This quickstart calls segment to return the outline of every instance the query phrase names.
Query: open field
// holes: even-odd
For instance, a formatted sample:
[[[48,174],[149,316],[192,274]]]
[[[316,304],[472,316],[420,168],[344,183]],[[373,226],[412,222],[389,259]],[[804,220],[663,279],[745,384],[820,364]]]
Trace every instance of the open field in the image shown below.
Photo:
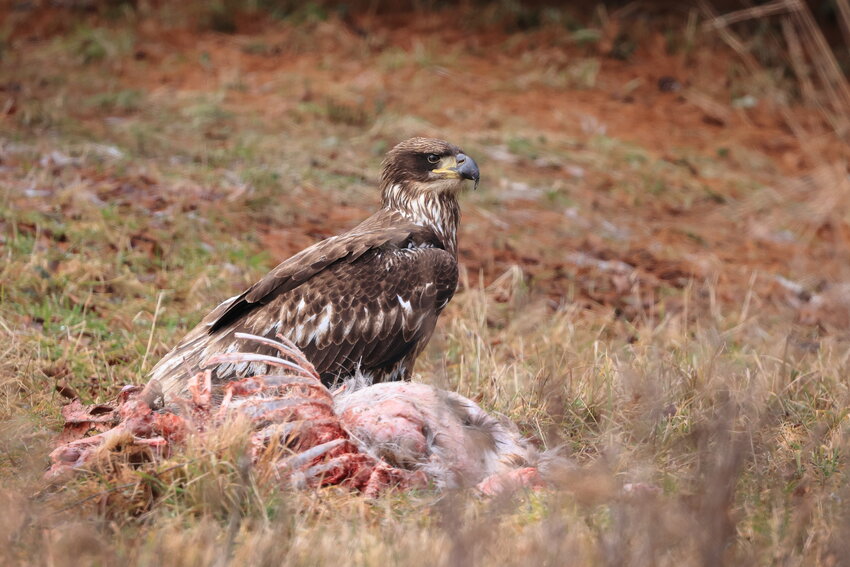
[[[411,11],[348,13],[319,3],[288,10],[201,3],[108,2],[98,9],[16,7],[0,26],[0,490],[0,565],[379,565],[841,565],[850,552],[850,382],[850,182],[839,94],[827,98],[815,70],[804,76],[792,40],[800,22],[733,28],[747,39],[738,52],[705,24],[705,11],[521,9],[510,3],[443,9],[424,3]],[[379,161],[392,144],[415,134],[441,137],[460,145],[482,168],[481,188],[464,196],[460,244],[463,282],[417,367],[418,380],[452,389],[511,419],[544,450],[558,451],[576,463],[551,489],[488,501],[469,493],[390,493],[372,502],[338,488],[296,493],[278,490],[271,478],[245,467],[245,442],[240,430],[156,465],[121,464],[56,488],[41,482],[52,440],[61,425],[59,383],[91,401],[112,399],[124,384],[141,382],[153,363],[213,306],[247,286],[292,252],[354,225],[375,208]],[[629,482],[658,486],[659,492],[624,494]]]

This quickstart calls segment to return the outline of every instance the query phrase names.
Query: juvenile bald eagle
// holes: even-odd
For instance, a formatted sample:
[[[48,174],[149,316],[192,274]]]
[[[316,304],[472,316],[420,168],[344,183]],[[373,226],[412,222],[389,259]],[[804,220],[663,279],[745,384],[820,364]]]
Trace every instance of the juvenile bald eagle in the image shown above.
[[[414,362],[432,335],[437,318],[455,292],[458,277],[456,239],[459,214],[457,195],[466,180],[479,181],[478,165],[457,147],[440,139],[414,138],[400,143],[387,153],[380,176],[381,208],[350,231],[318,242],[285,261],[244,292],[220,304],[150,371],[150,379],[158,379],[167,400],[185,391],[190,377],[214,354],[250,350],[265,355],[256,342],[246,343],[234,336],[238,331],[271,337],[280,332],[294,342],[314,365],[326,385],[360,373],[375,383],[408,378]],[[215,384],[265,372],[264,363],[219,364],[212,375]]]

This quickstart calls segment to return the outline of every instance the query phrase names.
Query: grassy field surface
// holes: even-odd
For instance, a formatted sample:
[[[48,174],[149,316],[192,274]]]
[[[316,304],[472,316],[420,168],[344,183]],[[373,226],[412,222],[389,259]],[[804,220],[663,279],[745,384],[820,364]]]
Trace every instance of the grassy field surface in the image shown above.
[[[787,14],[715,30],[709,8],[659,13],[649,8],[525,9],[513,3],[444,8],[426,3],[395,13],[284,3],[137,2],[16,3],[0,28],[0,565],[842,565],[850,553],[850,484],[847,472],[850,425],[850,185],[840,83],[829,85],[809,52],[804,18]],[[41,481],[65,400],[55,388],[73,389],[87,402],[111,400],[125,384],[140,383],[151,366],[214,305],[254,282],[277,262],[315,241],[351,227],[377,207],[377,173],[382,156],[394,143],[413,135],[439,136],[459,145],[481,165],[481,188],[462,197],[461,285],[417,367],[416,379],[454,390],[511,419],[542,450],[555,450],[576,464],[548,489],[489,500],[468,492],[390,492],[372,502],[342,489],[282,491],[266,471],[246,465],[246,429],[238,425],[163,462],[136,466],[118,459],[58,487]],[[660,490],[630,493],[623,487],[643,482]]]

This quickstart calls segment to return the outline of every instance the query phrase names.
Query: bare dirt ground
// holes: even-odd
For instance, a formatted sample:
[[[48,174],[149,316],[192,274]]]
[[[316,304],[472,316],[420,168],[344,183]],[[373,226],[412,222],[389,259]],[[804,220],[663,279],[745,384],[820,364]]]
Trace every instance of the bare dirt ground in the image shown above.
[[[0,324],[9,342],[2,367],[3,476],[9,480],[8,559],[20,563],[66,564],[65,549],[106,565],[123,556],[143,564],[196,538],[210,545],[176,564],[212,564],[219,560],[327,562],[344,558],[330,534],[337,533],[362,565],[399,558],[417,564],[473,562],[519,563],[520,555],[557,563],[561,553],[575,553],[581,564],[747,563],[838,564],[843,530],[829,528],[846,516],[846,333],[850,318],[850,190],[844,145],[818,110],[800,103],[789,75],[769,66],[754,74],[714,33],[700,31],[701,14],[541,10],[532,26],[507,7],[344,13],[310,4],[278,18],[265,11],[138,5],[96,10],[27,7],[7,12],[0,70],[0,253]],[[421,379],[449,387],[511,417],[544,448],[561,447],[583,467],[557,490],[494,506],[458,497],[457,510],[431,495],[391,495],[376,504],[355,503],[350,495],[274,496],[268,482],[251,480],[260,502],[246,497],[226,463],[238,450],[195,448],[181,477],[125,467],[53,492],[24,477],[37,476],[58,421],[60,399],[50,393],[57,380],[91,399],[109,399],[123,384],[140,381],[157,357],[210,308],[307,244],[352,226],[376,207],[375,181],[381,156],[393,143],[412,135],[440,136],[460,145],[481,164],[482,188],[464,197],[460,255],[467,273],[420,368]],[[616,487],[637,480],[656,483],[665,495],[623,502]],[[755,51],[771,32],[749,29],[748,46]],[[217,481],[193,494],[193,474]],[[68,506],[87,519],[67,518]]]

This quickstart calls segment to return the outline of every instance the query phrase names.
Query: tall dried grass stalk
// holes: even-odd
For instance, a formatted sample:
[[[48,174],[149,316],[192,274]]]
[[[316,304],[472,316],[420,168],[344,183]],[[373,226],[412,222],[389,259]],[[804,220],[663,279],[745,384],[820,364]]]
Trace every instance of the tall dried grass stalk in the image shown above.
[[[763,5],[750,7],[719,16],[707,0],[700,0],[700,9],[709,20],[703,24],[703,29],[717,31],[721,38],[739,55],[749,71],[755,73],[761,70],[761,65],[742,40],[730,29],[730,25],[754,19],[782,15],[781,26],[789,63],[799,82],[803,100],[818,110],[838,137],[845,141],[850,140],[850,86],[838,63],[837,59],[807,4],[798,0],[781,0]],[[850,5],[846,0],[842,0],[837,4],[839,11],[839,21],[847,39],[847,32],[850,28]],[[790,123],[796,120],[785,111],[786,120]]]
[[[836,5],[839,13],[839,24],[846,43],[850,47],[850,2],[847,0],[835,0]]]

